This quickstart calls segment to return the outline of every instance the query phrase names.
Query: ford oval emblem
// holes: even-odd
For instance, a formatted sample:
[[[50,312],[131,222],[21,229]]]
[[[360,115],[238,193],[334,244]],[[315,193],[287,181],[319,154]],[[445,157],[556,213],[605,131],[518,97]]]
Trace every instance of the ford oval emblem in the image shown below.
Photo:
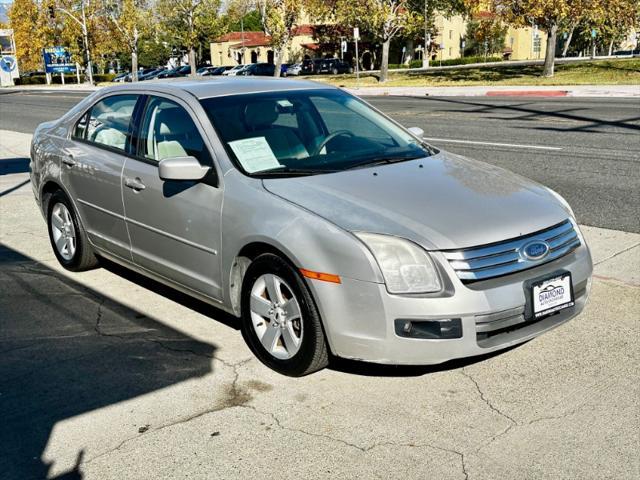
[[[529,260],[539,260],[547,256],[550,249],[549,245],[545,242],[536,240],[529,243],[524,246],[521,251],[524,257]]]

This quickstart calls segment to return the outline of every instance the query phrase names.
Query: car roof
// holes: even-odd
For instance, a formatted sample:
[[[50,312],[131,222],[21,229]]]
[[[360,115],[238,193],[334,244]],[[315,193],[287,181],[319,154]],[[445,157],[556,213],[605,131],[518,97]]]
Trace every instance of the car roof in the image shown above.
[[[105,87],[105,93],[123,90],[134,91],[142,93],[149,93],[153,91],[171,93],[186,92],[200,99],[229,95],[296,90],[321,89],[338,89],[333,86],[312,81],[265,77],[208,77],[152,80],[138,84],[121,85]]]

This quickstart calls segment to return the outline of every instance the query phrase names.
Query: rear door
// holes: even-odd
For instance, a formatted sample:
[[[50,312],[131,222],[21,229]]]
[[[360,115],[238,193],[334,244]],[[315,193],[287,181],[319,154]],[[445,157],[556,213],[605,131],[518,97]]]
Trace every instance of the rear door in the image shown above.
[[[135,157],[127,159],[123,175],[123,197],[134,262],[141,267],[190,289],[216,299],[221,299],[220,259],[219,255],[221,239],[220,224],[223,192],[219,186],[211,152],[201,128],[189,106],[177,98],[160,96],[149,96],[138,130],[137,153]],[[162,159],[193,156],[204,165],[211,166],[210,174],[201,181],[164,181],[159,178],[158,164]]]
[[[121,177],[127,153],[130,147],[132,119],[139,96],[134,94],[121,94],[106,97],[98,101],[78,121],[67,144],[62,162],[61,181],[72,197],[91,242],[97,247],[122,258],[131,260],[129,240],[124,219],[124,212],[121,188]]]

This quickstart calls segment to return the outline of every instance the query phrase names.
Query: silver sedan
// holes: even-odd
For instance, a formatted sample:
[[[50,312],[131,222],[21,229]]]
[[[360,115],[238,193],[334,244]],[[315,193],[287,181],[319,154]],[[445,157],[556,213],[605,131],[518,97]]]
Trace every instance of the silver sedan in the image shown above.
[[[264,364],[286,375],[304,375],[326,366],[331,355],[388,364],[434,364],[502,349],[526,341],[569,320],[583,309],[589,292],[592,269],[590,253],[569,205],[554,191],[502,169],[441,151],[423,142],[421,128],[406,129],[362,101],[336,88],[305,81],[221,77],[211,80],[182,80],[109,87],[92,94],[60,119],[40,125],[34,134],[31,152],[31,176],[35,197],[47,221],[52,248],[63,267],[76,272],[98,266],[101,257],[116,262],[238,316],[247,345]]]

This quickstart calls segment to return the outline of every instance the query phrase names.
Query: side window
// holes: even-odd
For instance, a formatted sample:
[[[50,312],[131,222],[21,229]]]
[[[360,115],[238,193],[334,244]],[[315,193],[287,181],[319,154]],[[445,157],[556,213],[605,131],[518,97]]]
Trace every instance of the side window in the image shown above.
[[[114,95],[106,98],[95,104],[90,111],[88,124],[86,127],[86,139],[91,142],[120,150],[125,151],[130,122],[138,96],[136,95]]]
[[[212,165],[211,158],[202,138],[191,117],[185,109],[173,101],[153,96],[149,101],[145,111],[139,143],[139,155],[150,160],[159,161],[168,158],[191,156],[195,157],[204,165]]]

